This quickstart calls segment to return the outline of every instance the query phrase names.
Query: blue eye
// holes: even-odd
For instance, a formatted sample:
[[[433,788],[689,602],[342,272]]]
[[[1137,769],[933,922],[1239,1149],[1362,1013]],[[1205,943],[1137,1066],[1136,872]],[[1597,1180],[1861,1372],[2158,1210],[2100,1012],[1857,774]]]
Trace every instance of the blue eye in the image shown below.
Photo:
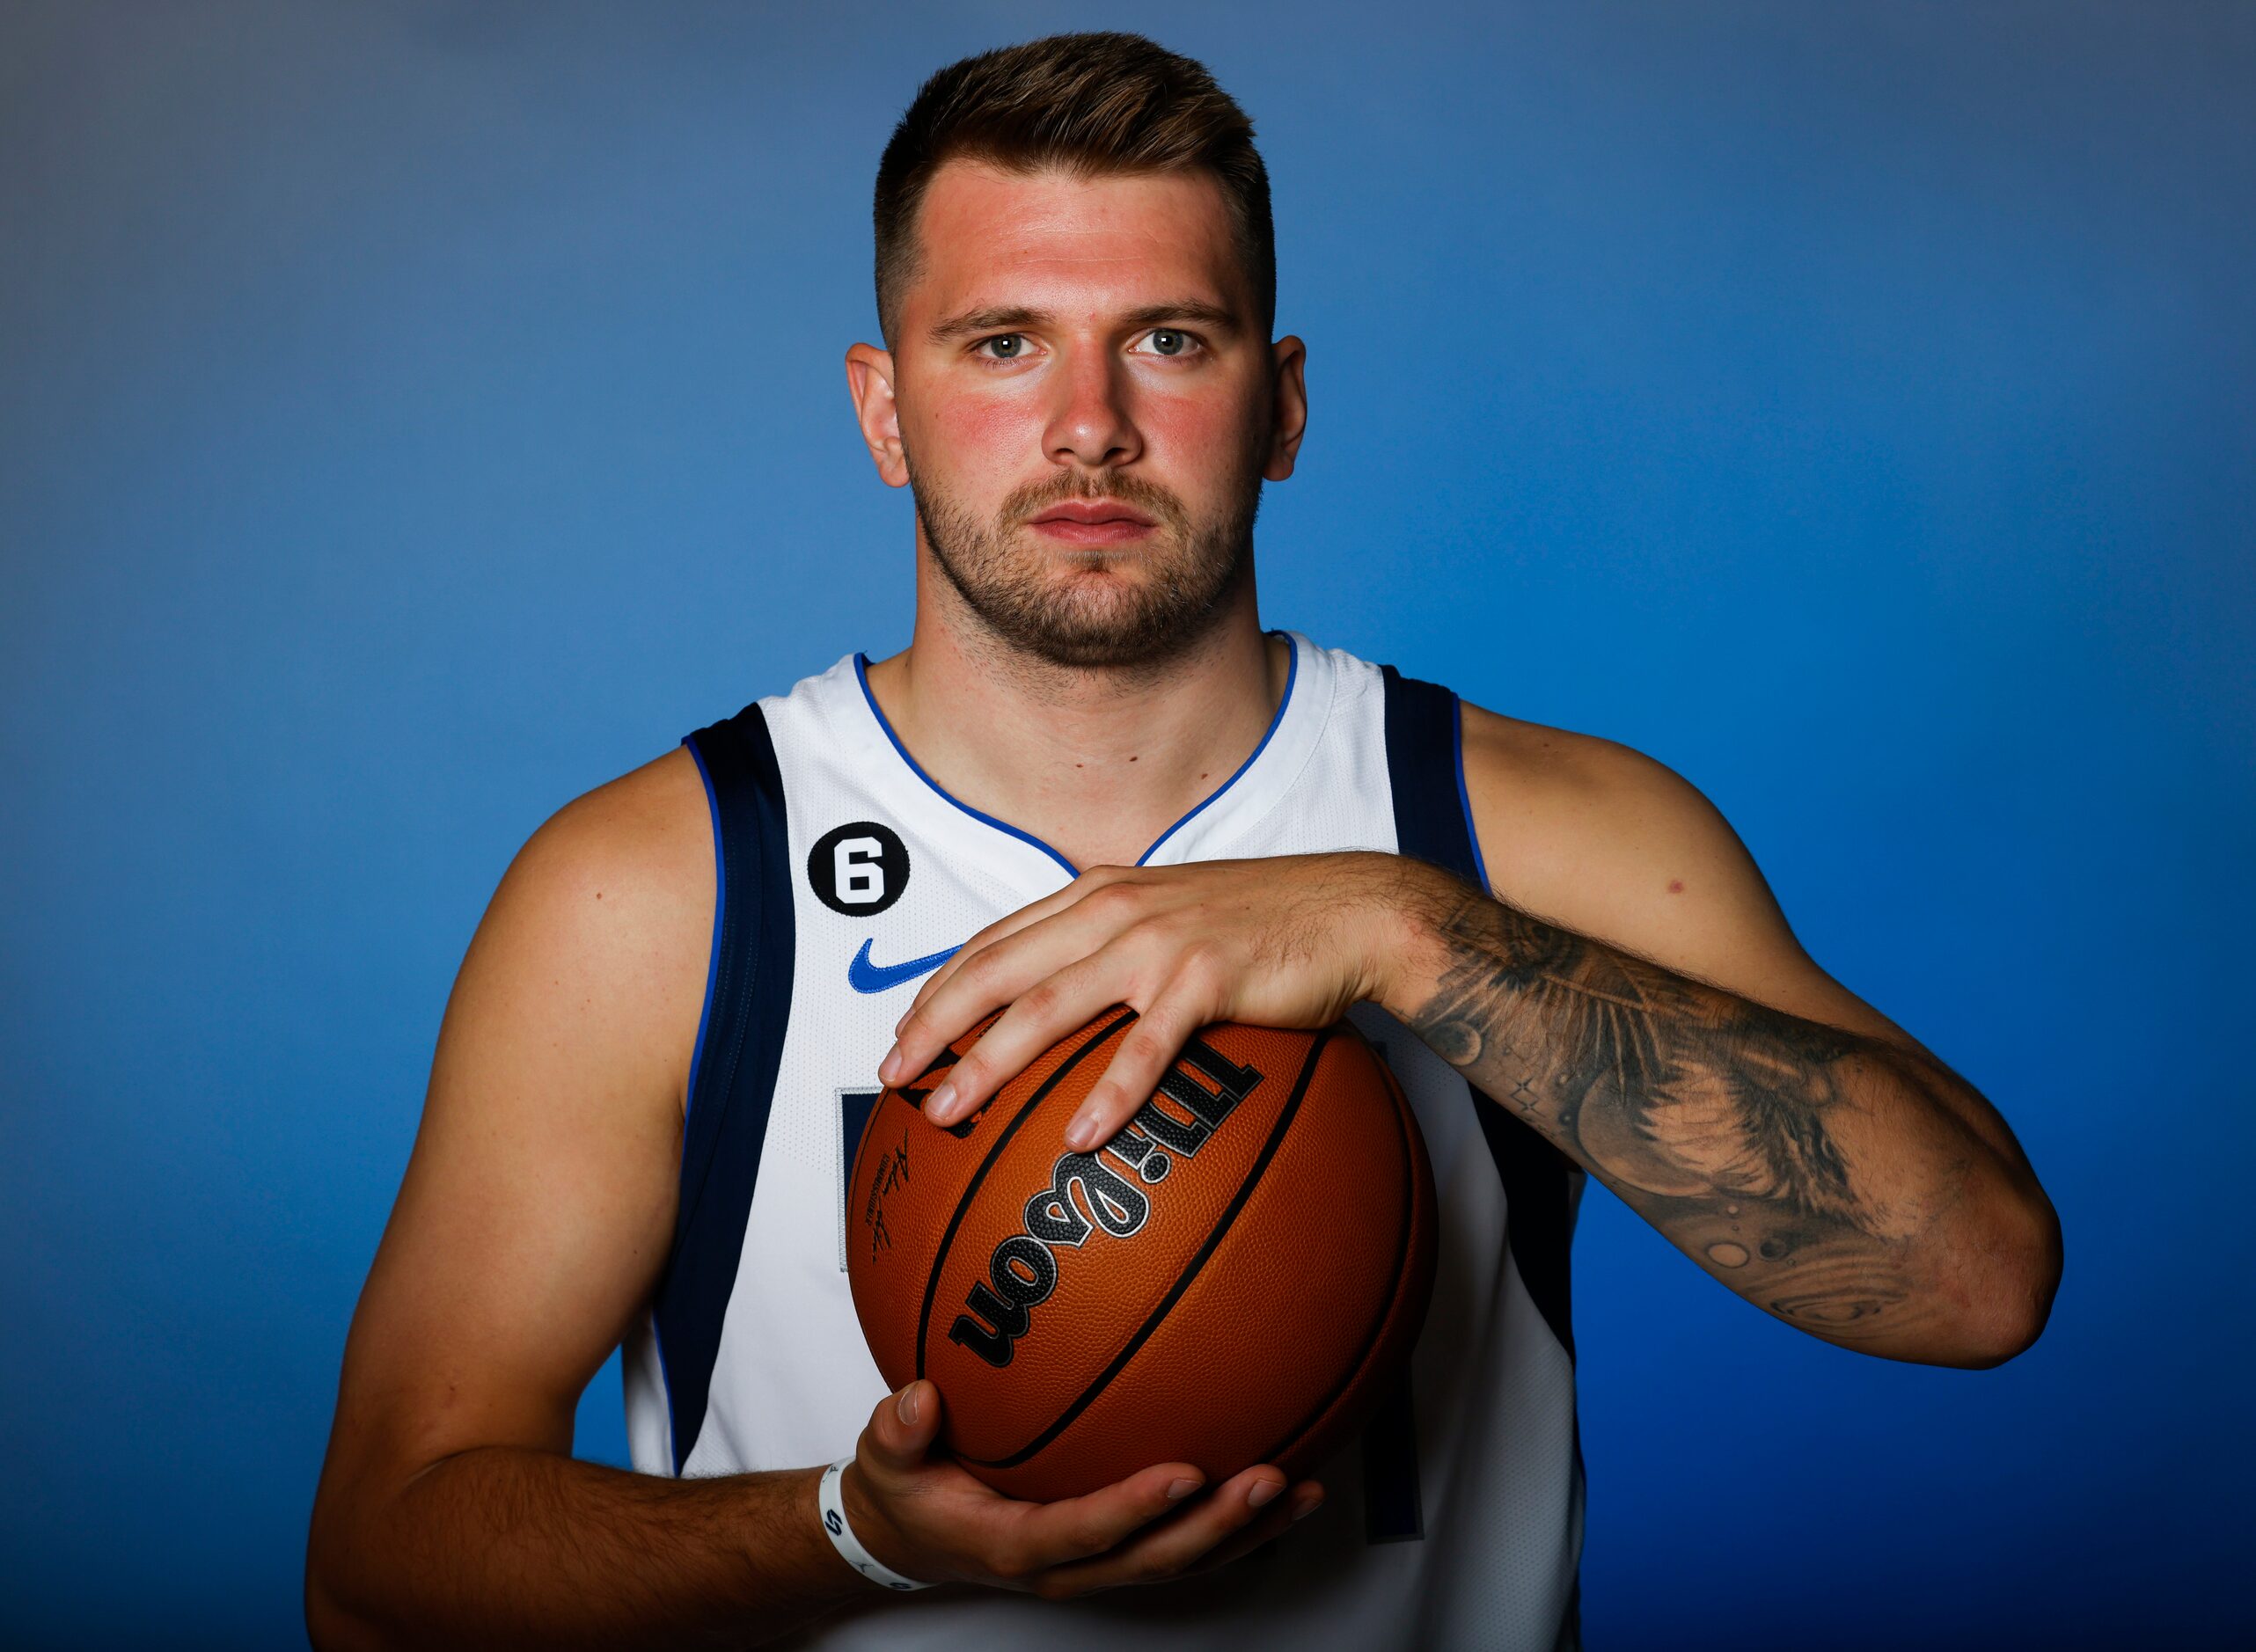
[[[1178,331],[1160,328],[1149,335],[1151,345],[1159,355],[1171,356],[1181,354],[1189,343],[1187,335]]]
[[[1025,341],[1022,335],[1010,334],[998,336],[982,341],[981,348],[992,347],[992,359],[1016,359],[1023,349]]]

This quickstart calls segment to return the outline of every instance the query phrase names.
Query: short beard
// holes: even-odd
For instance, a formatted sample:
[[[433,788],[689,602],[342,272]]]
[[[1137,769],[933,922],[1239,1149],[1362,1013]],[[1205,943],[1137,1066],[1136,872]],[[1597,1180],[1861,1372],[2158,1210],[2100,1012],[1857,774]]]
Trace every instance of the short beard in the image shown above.
[[[1139,478],[1117,472],[1093,488],[1070,472],[1018,489],[1005,500],[992,527],[981,523],[934,487],[919,483],[911,467],[911,486],[927,545],[949,583],[998,640],[1022,655],[1066,669],[1154,669],[1189,652],[1219,625],[1250,569],[1252,531],[1263,486],[1259,471],[1250,466],[1222,511],[1205,522],[1193,523],[1174,494]],[[1171,548],[1121,552],[1091,550],[1063,553],[1080,572],[1099,573],[1133,559],[1156,562],[1153,579],[1125,592],[1089,593],[1075,581],[1045,578],[1044,559],[1010,543],[1033,516],[1067,499],[1112,499],[1132,506],[1155,519]]]

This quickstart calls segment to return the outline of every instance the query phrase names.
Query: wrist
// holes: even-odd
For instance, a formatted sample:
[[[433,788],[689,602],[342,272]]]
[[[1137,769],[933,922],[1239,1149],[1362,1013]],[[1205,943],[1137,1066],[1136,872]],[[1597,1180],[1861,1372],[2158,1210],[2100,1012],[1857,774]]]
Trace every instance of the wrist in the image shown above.
[[[1432,998],[1448,963],[1446,925],[1476,892],[1446,871],[1410,856],[1383,856],[1390,863],[1386,897],[1380,904],[1379,933],[1373,950],[1371,988],[1366,996],[1388,1012],[1406,1023]]]
[[[817,1483],[818,1512],[823,1530],[842,1560],[871,1583],[901,1593],[931,1587],[932,1583],[904,1575],[891,1564],[892,1545],[883,1544],[883,1554],[869,1546],[870,1535],[882,1530],[890,1534],[890,1525],[880,1519],[869,1500],[861,1493],[859,1468],[853,1458],[846,1458],[821,1472]]]

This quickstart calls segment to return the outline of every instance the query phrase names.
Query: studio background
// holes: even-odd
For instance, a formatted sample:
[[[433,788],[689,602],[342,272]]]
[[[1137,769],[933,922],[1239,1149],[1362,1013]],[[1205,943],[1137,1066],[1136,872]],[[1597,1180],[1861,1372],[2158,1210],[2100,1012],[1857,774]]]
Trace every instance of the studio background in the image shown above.
[[[562,802],[852,649],[896,649],[910,620],[909,501],[876,483],[848,414],[840,355],[871,336],[868,196],[881,144],[923,75],[963,53],[1067,26],[1132,26],[1206,61],[1254,116],[1276,186],[1283,329],[1307,339],[1314,417],[1298,477],[1268,490],[1257,537],[1265,615],[1514,714],[1628,742],[1692,778],[1737,825],[1814,957],[1985,1089],[2017,1129],[2065,1220],[2068,1272],[2045,1340],[1988,1374],[1890,1365],[1820,1346],[1732,1300],[1593,1185],[1574,1264],[1589,1515],[1583,1600],[1593,1648],[2220,1645],[2247,1634],[2246,1181],[2256,619],[2256,9],[2236,4],[965,4],[877,10],[714,4],[0,4],[0,1237],[2,1622],[17,1645],[299,1644],[303,1543],[348,1317],[406,1161],[448,985],[486,900],[516,846]],[[579,1453],[624,1461],[616,1357],[582,1403]]]

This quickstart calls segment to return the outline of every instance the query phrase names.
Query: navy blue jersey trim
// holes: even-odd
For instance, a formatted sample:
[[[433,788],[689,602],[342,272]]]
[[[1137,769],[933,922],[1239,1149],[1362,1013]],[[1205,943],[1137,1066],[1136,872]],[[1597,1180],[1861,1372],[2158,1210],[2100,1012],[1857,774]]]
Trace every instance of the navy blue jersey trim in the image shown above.
[[[919,764],[895,732],[872,693],[867,677],[868,656],[858,652],[853,659],[858,680],[870,713],[904,763],[932,792],[964,814],[1044,853],[1073,877],[1081,870],[1054,847],[1036,836],[962,801],[946,790]],[[1291,703],[1297,677],[1297,647],[1289,632],[1283,634],[1288,649],[1288,676],[1285,691],[1260,742],[1227,779],[1159,836],[1134,863],[1141,866],[1181,829],[1218,800],[1248,771],[1273,738]]]
[[[1462,730],[1462,702],[1453,695],[1451,700],[1457,797],[1471,852],[1476,886],[1484,893],[1491,890],[1469,798],[1465,773]]]
[[[1365,1542],[1368,1546],[1425,1539],[1412,1395],[1406,1371],[1392,1382],[1364,1428],[1361,1439],[1361,1457],[1365,1487]]]
[[[681,743],[690,751],[705,788],[714,849],[715,870],[715,899],[708,954],[708,976],[685,1098],[685,1117],[694,1101],[709,1028],[722,943],[728,895],[726,857],[719,801],[711,775],[694,740],[685,736]]]
[[[1468,805],[1461,771],[1461,712],[1455,695],[1438,685],[1405,677],[1389,665],[1383,669],[1387,749],[1399,852],[1441,866],[1486,893],[1488,888]],[[1569,1285],[1569,1253],[1572,1231],[1571,1161],[1501,1104],[1473,1089],[1478,1125],[1505,1188],[1509,1249],[1529,1295],[1570,1358],[1574,1355]]]
[[[692,1452],[704,1420],[729,1298],[732,1292],[759,1166],[791,1001],[795,936],[789,852],[781,778],[765,717],[757,705],[685,738],[707,780],[717,843],[716,939],[707,983],[707,1006],[686,1104],[678,1215],[672,1249],[656,1297],[655,1324],[667,1390],[676,1474]]]

